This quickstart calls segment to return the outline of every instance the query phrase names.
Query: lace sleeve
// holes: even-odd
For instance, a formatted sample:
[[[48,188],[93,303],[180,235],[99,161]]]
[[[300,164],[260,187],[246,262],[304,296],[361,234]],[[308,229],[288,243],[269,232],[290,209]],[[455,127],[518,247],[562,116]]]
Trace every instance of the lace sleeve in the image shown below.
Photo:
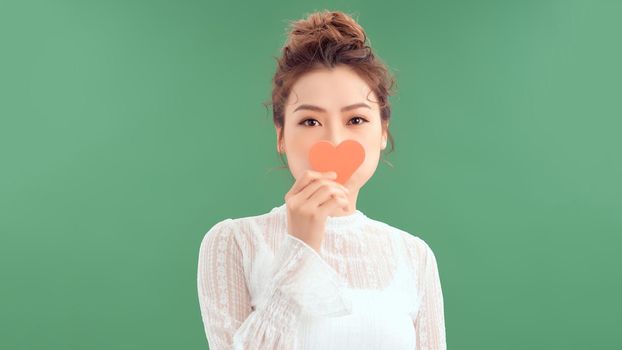
[[[419,274],[420,278],[418,280],[420,295],[419,309],[415,312],[411,313],[416,334],[417,350],[446,350],[446,345],[444,312],[443,297],[438,269],[436,259],[432,250],[424,241],[420,240],[421,244],[417,250],[419,251],[418,258]]]
[[[234,234],[235,227],[231,218],[217,224],[205,235],[200,248],[197,280],[199,299],[204,327],[210,349],[214,350],[231,349],[295,349],[298,322],[303,311],[314,315],[336,316],[351,313],[351,304],[340,292],[340,288],[343,284],[338,275],[321,257],[315,250],[302,241],[293,236],[286,234],[274,257],[273,263],[270,267],[271,278],[259,298],[255,308],[251,307],[251,300],[244,276],[243,256]]]

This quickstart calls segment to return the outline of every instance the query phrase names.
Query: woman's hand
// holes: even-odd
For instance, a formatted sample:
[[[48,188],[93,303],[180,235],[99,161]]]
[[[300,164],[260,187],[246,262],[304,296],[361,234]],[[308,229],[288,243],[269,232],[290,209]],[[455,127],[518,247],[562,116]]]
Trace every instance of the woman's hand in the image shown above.
[[[285,196],[287,211],[288,228],[289,234],[300,239],[319,252],[324,236],[326,217],[340,207],[347,211],[349,189],[333,180],[338,176],[335,172],[319,172],[308,170],[301,176],[300,176]]]

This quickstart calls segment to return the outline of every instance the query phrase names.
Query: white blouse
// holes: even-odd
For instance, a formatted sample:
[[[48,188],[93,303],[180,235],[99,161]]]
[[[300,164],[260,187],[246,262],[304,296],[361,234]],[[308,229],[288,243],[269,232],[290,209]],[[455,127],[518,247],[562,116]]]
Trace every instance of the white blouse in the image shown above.
[[[216,223],[205,235],[199,248],[197,281],[200,310],[210,350],[233,349],[409,349],[446,349],[443,297],[435,255],[429,246],[420,238],[369,217],[358,210],[347,216],[327,217],[325,237],[319,253],[304,242],[288,233],[286,202],[265,214],[234,219],[229,218]]]

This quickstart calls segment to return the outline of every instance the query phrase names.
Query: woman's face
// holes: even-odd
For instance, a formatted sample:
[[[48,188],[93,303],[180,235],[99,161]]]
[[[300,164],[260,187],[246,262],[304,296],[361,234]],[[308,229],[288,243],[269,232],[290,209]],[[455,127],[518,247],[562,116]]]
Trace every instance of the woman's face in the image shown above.
[[[331,69],[324,69],[310,72],[300,77],[293,86],[285,105],[284,132],[283,139],[279,141],[280,128],[277,128],[277,150],[281,143],[281,152],[286,153],[290,171],[297,180],[306,170],[311,169],[307,156],[311,147],[320,140],[327,140],[338,146],[344,140],[352,139],[359,142],[365,150],[365,160],[344,185],[350,190],[353,200],[350,204],[355,203],[358,190],[371,178],[377,167],[381,152],[386,146],[386,132],[382,127],[379,108],[376,96],[365,82],[347,66],[341,65]]]

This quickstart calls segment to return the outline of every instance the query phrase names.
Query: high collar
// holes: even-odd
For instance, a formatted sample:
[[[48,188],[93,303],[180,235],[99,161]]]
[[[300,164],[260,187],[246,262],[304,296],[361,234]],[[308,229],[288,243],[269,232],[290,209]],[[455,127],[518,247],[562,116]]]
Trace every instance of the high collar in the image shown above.
[[[364,213],[357,209],[353,213],[343,216],[327,216],[325,226],[327,230],[338,229],[351,228],[363,224],[367,218],[367,217]],[[284,203],[279,206],[272,209],[273,212],[277,212],[277,214],[281,215],[287,220],[287,203]]]

